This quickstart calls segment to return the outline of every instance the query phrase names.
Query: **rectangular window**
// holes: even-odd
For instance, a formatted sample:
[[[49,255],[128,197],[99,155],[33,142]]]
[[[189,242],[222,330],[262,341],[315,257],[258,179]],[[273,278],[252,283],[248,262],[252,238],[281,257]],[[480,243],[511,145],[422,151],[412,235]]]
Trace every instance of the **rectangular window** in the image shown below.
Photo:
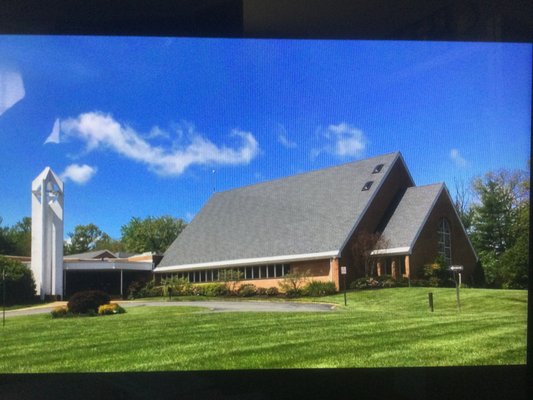
[[[275,265],[268,265],[267,268],[268,275],[266,275],[270,278],[274,278],[276,276],[275,273]]]
[[[264,265],[260,267],[260,278],[262,279],[267,278],[267,267],[268,266]]]
[[[278,277],[282,277],[283,275],[283,265],[279,264],[276,264],[275,267],[275,276]]]
[[[260,267],[258,266],[254,266],[252,269],[252,275],[253,279],[259,279],[260,277]]]

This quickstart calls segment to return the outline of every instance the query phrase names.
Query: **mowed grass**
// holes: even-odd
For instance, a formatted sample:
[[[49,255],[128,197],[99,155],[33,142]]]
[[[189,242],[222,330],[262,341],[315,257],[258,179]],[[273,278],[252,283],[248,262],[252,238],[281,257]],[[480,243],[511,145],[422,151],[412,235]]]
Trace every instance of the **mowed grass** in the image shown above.
[[[462,309],[460,313],[456,310],[455,289],[397,288],[348,293],[348,306],[344,307],[343,294],[316,300],[338,304],[336,311],[329,313],[265,313],[235,312],[215,313],[199,307],[136,307],[121,315],[64,319],[52,319],[48,314],[9,318],[0,333],[0,373],[201,370],[283,368],[346,368],[377,367],[526,364],[526,331],[527,291],[466,289],[461,290]],[[427,292],[431,290],[434,294],[435,313],[428,312]]]

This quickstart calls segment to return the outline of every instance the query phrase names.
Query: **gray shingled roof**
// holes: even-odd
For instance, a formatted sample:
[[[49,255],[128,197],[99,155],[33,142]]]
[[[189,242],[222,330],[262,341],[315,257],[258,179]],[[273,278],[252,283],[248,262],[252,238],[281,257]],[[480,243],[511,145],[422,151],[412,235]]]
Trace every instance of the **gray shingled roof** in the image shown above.
[[[400,152],[381,156],[236,189],[215,194],[168,249],[158,267],[174,266],[243,259],[315,253],[340,250],[355,224],[395,160],[400,158]],[[369,191],[361,191],[367,181],[374,181]],[[373,174],[374,167],[379,164],[385,164],[381,172]]]
[[[439,195],[444,186],[442,183],[408,188],[402,197],[397,207],[383,231],[382,236],[387,242],[387,248],[390,249],[408,247],[412,247],[417,236]]]
[[[114,254],[111,252],[107,250],[94,250],[96,251],[84,252],[86,253],[72,254],[64,256],[64,259],[98,259],[102,258],[102,255],[107,258],[107,253],[111,254],[114,258],[116,258]]]

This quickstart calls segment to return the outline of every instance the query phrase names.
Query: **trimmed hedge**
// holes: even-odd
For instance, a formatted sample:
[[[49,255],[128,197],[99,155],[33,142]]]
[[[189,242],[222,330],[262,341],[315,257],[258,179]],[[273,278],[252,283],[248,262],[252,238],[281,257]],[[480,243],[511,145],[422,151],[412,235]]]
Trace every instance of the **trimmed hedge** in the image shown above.
[[[73,295],[68,302],[67,307],[69,311],[75,314],[95,314],[98,312],[98,308],[102,305],[110,303],[110,296],[102,291],[94,290],[92,291],[86,291],[78,292]]]

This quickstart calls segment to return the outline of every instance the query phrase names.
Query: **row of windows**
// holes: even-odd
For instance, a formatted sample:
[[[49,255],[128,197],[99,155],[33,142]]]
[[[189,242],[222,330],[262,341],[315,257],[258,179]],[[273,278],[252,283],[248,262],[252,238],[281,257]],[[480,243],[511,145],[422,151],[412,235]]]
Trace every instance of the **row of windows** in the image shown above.
[[[236,270],[240,272],[243,279],[248,280],[263,279],[280,278],[290,273],[290,264],[272,264],[270,265],[262,265],[233,268],[219,269],[210,269],[182,272],[161,274],[162,279],[173,277],[184,278],[192,283],[211,282],[215,282],[219,280],[220,271],[229,270]]]

